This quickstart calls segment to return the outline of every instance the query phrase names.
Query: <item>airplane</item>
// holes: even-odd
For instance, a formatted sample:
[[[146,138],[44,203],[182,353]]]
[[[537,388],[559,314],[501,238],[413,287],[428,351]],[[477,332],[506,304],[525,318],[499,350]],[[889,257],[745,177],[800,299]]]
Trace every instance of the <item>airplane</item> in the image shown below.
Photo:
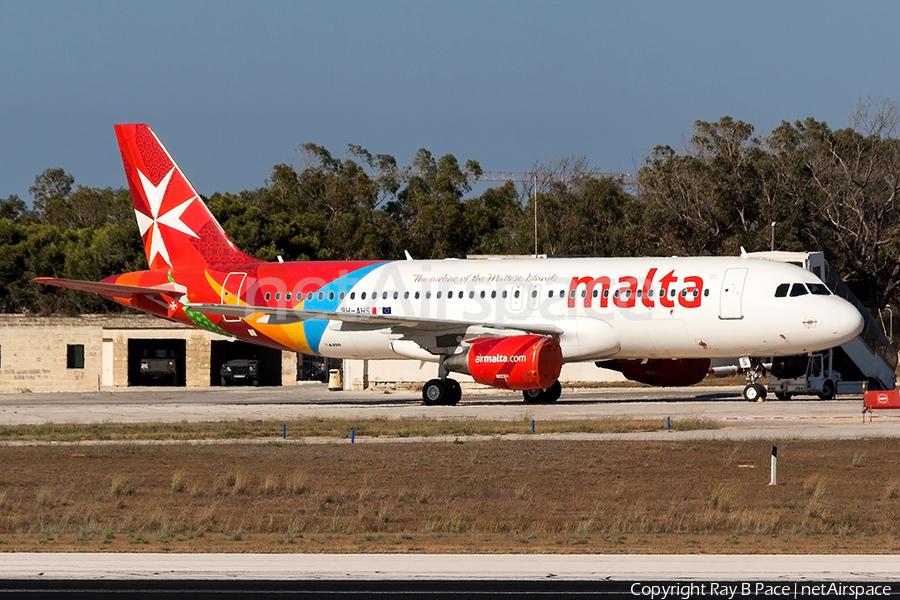
[[[793,265],[747,257],[591,258],[423,260],[345,261],[265,262],[249,257],[234,244],[149,126],[125,123],[114,126],[149,268],[94,282],[41,277],[35,282],[98,294],[133,309],[251,343],[289,351],[347,359],[413,359],[438,363],[438,377],[423,385],[422,395],[425,405],[456,405],[462,397],[460,385],[449,373],[467,373],[479,384],[522,392],[525,402],[555,402],[561,395],[559,376],[563,363],[594,361],[620,370],[629,379],[655,385],[689,385],[704,379],[712,358],[789,356],[832,348],[857,336],[863,328],[863,319],[854,306],[834,295],[813,273]],[[742,396],[749,401],[766,395],[751,373]]]

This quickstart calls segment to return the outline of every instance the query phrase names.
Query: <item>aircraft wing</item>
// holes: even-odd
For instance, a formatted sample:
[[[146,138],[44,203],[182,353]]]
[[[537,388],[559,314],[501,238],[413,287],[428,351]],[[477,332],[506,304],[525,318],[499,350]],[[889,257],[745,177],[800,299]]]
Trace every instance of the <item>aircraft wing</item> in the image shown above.
[[[151,287],[135,286],[65,279],[46,277],[41,277],[31,280],[38,283],[76,290],[114,296],[120,298],[139,296],[180,293],[174,284],[170,283],[158,286]]]
[[[253,315],[263,315],[255,321],[268,324],[285,324],[310,320],[329,320],[360,325],[361,329],[380,329],[390,327],[414,329],[421,331],[444,331],[475,326],[480,326],[496,330],[512,330],[554,336],[562,334],[563,330],[551,324],[519,322],[489,323],[482,321],[468,321],[404,316],[387,314],[347,313],[327,311],[254,306],[214,304],[189,304],[184,308],[197,312],[235,317],[249,318]]]

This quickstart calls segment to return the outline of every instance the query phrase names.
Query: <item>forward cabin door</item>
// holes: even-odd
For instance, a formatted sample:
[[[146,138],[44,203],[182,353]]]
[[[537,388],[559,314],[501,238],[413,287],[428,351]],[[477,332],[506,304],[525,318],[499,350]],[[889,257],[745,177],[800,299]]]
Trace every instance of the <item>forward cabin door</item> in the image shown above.
[[[222,289],[221,304],[239,306],[243,286],[248,273],[237,272],[233,272],[228,274],[223,285]],[[224,316],[223,319],[226,322],[240,322],[242,317],[234,317]]]
[[[734,268],[726,270],[722,283],[720,298],[720,313],[719,318],[725,320],[743,318],[742,309],[742,300],[744,284],[748,269],[746,268]]]

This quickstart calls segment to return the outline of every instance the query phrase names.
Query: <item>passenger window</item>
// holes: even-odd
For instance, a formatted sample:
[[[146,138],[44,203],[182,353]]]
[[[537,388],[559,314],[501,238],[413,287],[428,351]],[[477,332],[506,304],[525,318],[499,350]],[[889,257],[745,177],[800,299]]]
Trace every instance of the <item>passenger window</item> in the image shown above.
[[[608,298],[609,296],[609,290],[607,289],[606,288],[603,292],[603,296],[604,298]]]
[[[319,292],[317,297],[318,297],[319,300],[322,300],[324,298],[324,294],[323,292]]]
[[[786,283],[784,283],[777,286],[775,293],[775,298],[781,298],[786,297],[789,289],[790,285]]]
[[[313,298],[313,292],[309,292],[307,295],[307,300],[312,300]]]
[[[362,292],[361,295],[361,300],[365,300],[367,295],[366,292]]]
[[[344,300],[345,296],[345,292],[340,292],[339,299],[340,301]]]
[[[328,298],[330,301],[334,300],[334,292],[329,292]]]
[[[426,299],[430,299],[431,297],[431,292],[429,291],[427,292],[426,293]]]
[[[414,297],[415,295],[415,299],[419,299],[420,297],[420,292],[418,291],[416,291]]]
[[[708,297],[710,292],[708,288],[704,290],[704,296],[707,297]]]
[[[565,294],[564,290],[560,290],[559,293],[559,297],[562,298],[563,298]]]
[[[279,292],[275,294],[275,300],[278,301],[281,299],[281,293]]]
[[[485,298],[485,292],[483,289],[480,293],[480,298]]]
[[[651,289],[649,290],[648,291],[648,297],[652,298],[654,295],[654,291],[655,290]]]
[[[382,299],[387,299],[388,297],[388,292],[386,291],[384,291],[382,295]]]
[[[598,296],[598,290],[594,289],[592,292],[592,296],[593,298],[597,298]]]
[[[404,299],[408,299],[409,297],[409,293],[410,292],[406,291],[404,293]]]
[[[474,291],[470,291],[469,296],[470,299],[473,299],[474,297]]]
[[[831,295],[831,294],[827,287],[823,284],[815,283],[810,283],[812,284],[807,284],[807,286],[813,295]]]
[[[519,298],[520,296],[520,290],[515,290],[514,295],[515,298]]]
[[[286,295],[286,300],[290,301],[293,293],[289,292]]]
[[[436,295],[436,298],[439,299],[441,298],[442,291],[438,291]]]
[[[491,297],[492,299],[496,298],[496,292],[497,291],[493,290],[491,292]]]
[[[586,289],[581,291],[581,297],[584,298],[585,298],[587,294]]]
[[[676,290],[674,289],[672,289],[670,295],[670,296],[674,298],[676,294]]]
[[[538,293],[537,290],[533,290],[532,293],[532,298],[536,298]]]
[[[507,298],[508,293],[505,289],[502,293],[502,298]]]
[[[808,294],[807,288],[801,283],[794,283],[791,288],[790,295],[792,297],[796,297]]]
[[[570,292],[570,296],[571,298],[575,298],[576,293],[575,290],[571,290]]]
[[[548,298],[552,298],[554,294],[555,293],[551,290],[549,291],[548,292]]]
[[[265,296],[265,300],[268,301],[272,300],[271,299],[271,294],[270,292],[266,292]]]
[[[638,289],[636,295],[639,298],[643,297],[642,296],[642,290],[640,289]]]
[[[393,294],[393,299],[398,299],[399,295],[399,293],[395,291]]]

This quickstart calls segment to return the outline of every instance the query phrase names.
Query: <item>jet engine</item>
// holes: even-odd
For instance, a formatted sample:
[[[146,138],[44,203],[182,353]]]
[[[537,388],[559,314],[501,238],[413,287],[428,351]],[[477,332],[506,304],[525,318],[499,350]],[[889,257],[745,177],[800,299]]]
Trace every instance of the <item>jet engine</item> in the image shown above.
[[[470,346],[465,352],[449,356],[442,362],[446,369],[471,375],[477,382],[494,387],[518,390],[535,390],[549,388],[558,380],[562,365],[562,350],[557,340],[552,337],[531,334],[498,338],[481,338],[473,340]]]
[[[620,371],[627,379],[655,386],[686,386],[700,382],[708,374],[710,366],[710,359],[620,359],[616,360],[599,361],[595,364],[599,367]]]

